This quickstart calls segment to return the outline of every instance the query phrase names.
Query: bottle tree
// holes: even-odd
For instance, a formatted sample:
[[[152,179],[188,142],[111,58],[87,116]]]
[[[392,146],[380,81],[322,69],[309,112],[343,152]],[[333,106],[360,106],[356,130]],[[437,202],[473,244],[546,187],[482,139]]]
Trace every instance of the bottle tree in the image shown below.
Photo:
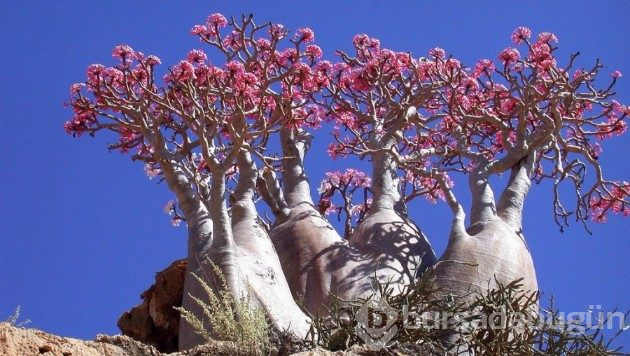
[[[555,219],[561,229],[567,226],[570,215],[585,223],[590,217],[597,221],[605,221],[608,213],[629,215],[628,197],[630,186],[627,182],[606,180],[598,158],[601,152],[598,141],[625,133],[629,108],[611,99],[614,85],[621,74],[617,70],[607,78],[598,77],[603,67],[599,62],[587,69],[573,67],[578,54],[570,57],[566,64],[560,65],[555,57],[557,37],[550,33],[540,33],[534,41],[528,28],[520,27],[511,36],[516,48],[509,47],[500,52],[496,61],[482,59],[469,69],[440,49],[433,49],[428,58],[419,62],[420,72],[443,85],[434,107],[424,115],[419,111],[409,119],[411,127],[404,152],[396,157],[401,167],[420,177],[436,179],[440,184],[444,198],[454,214],[448,245],[433,271],[436,286],[444,293],[464,294],[469,290],[485,290],[521,278],[524,290],[534,291],[538,290],[534,265],[523,232],[522,218],[524,203],[533,181],[551,180],[553,187],[553,203]],[[454,193],[447,174],[466,173],[472,201],[467,225],[465,212]],[[509,174],[506,185],[496,200],[490,177],[504,173]],[[560,192],[564,184],[573,192],[572,206],[564,204]],[[429,113],[441,113],[440,119],[432,122]]]
[[[256,24],[251,16],[228,20],[222,14],[212,14],[205,23],[190,30],[221,58],[220,64],[211,64],[204,50],[193,50],[179,63],[163,69],[158,57],[141,53],[124,44],[113,49],[114,66],[95,64],[88,67],[85,83],[72,84],[70,104],[75,114],[64,126],[74,137],[108,130],[119,138],[110,147],[144,163],[147,174],[165,182],[177,200],[167,206],[177,222],[184,221],[188,231],[188,263],[182,306],[203,320],[204,315],[194,299],[203,296],[203,287],[194,276],[217,288],[211,265],[217,266],[226,279],[226,287],[235,296],[249,295],[254,306],[264,310],[274,328],[305,337],[310,321],[295,299],[312,315],[324,314],[333,294],[347,300],[371,295],[376,278],[397,288],[412,282],[431,265],[433,282],[444,293],[462,294],[523,277],[524,290],[537,290],[536,274],[522,230],[522,210],[532,181],[552,180],[555,221],[564,228],[569,219],[605,221],[608,213],[628,214],[629,183],[606,180],[599,162],[600,141],[625,132],[629,108],[613,100],[613,88],[621,73],[614,72],[608,82],[599,75],[603,67],[598,61],[591,69],[574,69],[575,54],[562,66],[555,61],[556,37],[545,32],[532,41],[529,29],[519,27],[511,37],[519,48],[505,48],[495,61],[484,59],[469,69],[437,47],[425,58],[381,48],[379,41],[362,34],[354,37],[352,53],[338,52],[335,62],[324,60],[311,30],[303,27],[291,35],[281,24]],[[313,135],[321,135],[322,124],[334,127],[328,153],[334,158],[353,155],[370,162],[371,174],[352,169],[327,173],[319,187],[320,197],[316,204],[305,165]],[[446,201],[454,215],[447,251],[437,260],[428,240],[408,214],[407,202],[418,197]],[[468,216],[455,195],[451,176],[467,175],[472,202]],[[203,341],[184,320],[180,328],[180,349],[186,349]],[[507,184],[496,200],[490,180],[491,176],[509,173]],[[575,194],[572,208],[559,195],[566,183]],[[339,234],[327,218],[344,215],[343,234]],[[265,211],[272,212],[271,222],[261,218]]]

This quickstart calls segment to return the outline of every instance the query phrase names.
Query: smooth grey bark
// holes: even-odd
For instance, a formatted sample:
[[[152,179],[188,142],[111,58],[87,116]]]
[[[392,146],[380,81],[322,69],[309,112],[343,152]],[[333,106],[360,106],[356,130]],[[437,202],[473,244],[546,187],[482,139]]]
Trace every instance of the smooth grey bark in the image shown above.
[[[190,296],[204,296],[203,287],[193,278],[192,274],[203,276],[201,269],[201,261],[205,260],[214,240],[214,225],[207,207],[196,192],[194,179],[187,171],[181,158],[170,152],[166,147],[164,139],[159,130],[151,130],[145,129],[143,132],[148,141],[154,146],[156,158],[162,162],[161,166],[163,174],[169,188],[177,198],[178,204],[186,220],[188,233],[187,246],[187,252],[188,261],[184,286],[182,305],[183,308],[192,312],[196,315],[203,317],[203,311]],[[185,349],[203,343],[203,339],[187,322],[181,321],[179,332],[179,349]]]
[[[498,215],[509,224],[518,230],[522,229],[522,217],[525,199],[531,187],[531,181],[530,176],[533,169],[533,163],[531,157],[525,157],[521,163],[511,169],[511,173],[506,187],[501,195],[497,205]]]
[[[473,196],[473,209],[476,213],[471,215],[471,224],[465,231],[461,227],[461,221],[458,221],[459,227],[454,224],[446,250],[436,265],[433,273],[435,286],[442,289],[441,295],[450,294],[464,295],[472,291],[483,292],[497,287],[497,282],[505,285],[522,277],[522,291],[527,292],[538,291],[538,285],[532,257],[523,235],[521,224],[524,200],[531,185],[530,177],[531,165],[524,159],[511,169],[511,175],[496,207],[487,179],[480,180],[475,177],[470,179]]]
[[[234,193],[234,201],[231,206],[232,222],[232,229],[238,252],[238,262],[241,272],[242,293],[248,294],[253,304],[265,311],[274,328],[279,331],[288,331],[299,337],[305,337],[309,329],[308,318],[294,301],[277,254],[268,235],[258,222],[256,207],[253,200],[256,186],[258,172],[250,154],[242,150],[238,155],[239,180]]]
[[[507,284],[519,278],[523,278],[523,291],[538,291],[538,286],[532,257],[523,237],[510,225],[498,217],[484,221],[471,226],[462,234],[452,233],[445,251],[437,263],[433,272],[435,286],[441,289],[440,295],[453,294],[463,296],[472,291],[483,292],[497,287],[497,283]]]
[[[338,255],[340,251],[348,248],[346,243],[329,223],[316,209],[311,198],[310,185],[304,167],[304,159],[309,143],[310,137],[296,129],[284,127],[280,134],[284,159],[282,165],[282,176],[283,180],[282,191],[289,213],[277,216],[277,221],[270,232],[271,237],[293,296],[302,303],[307,311],[313,315],[323,315],[331,293],[338,294],[339,276],[345,275],[346,267]]]
[[[409,281],[414,278],[415,270],[420,266],[420,270],[435,262],[435,256],[427,241],[414,224],[404,215],[397,213],[395,209],[405,210],[398,192],[397,172],[391,159],[388,155],[379,156],[375,171],[377,185],[376,206],[367,218],[369,222],[359,227],[359,232],[352,235],[349,241],[342,239],[330,224],[315,208],[310,193],[310,188],[303,161],[308,147],[308,137],[286,127],[280,132],[283,151],[283,193],[290,211],[287,217],[280,217],[270,233],[293,295],[302,302],[307,310],[313,315],[326,313],[326,307],[330,303],[330,293],[347,300],[368,296],[375,291],[375,276],[382,281]],[[412,251],[411,256],[406,250]],[[421,262],[419,256],[424,256]]]
[[[390,282],[400,287],[413,281],[430,266],[436,262],[435,254],[429,242],[417,226],[408,218],[405,204],[400,195],[398,185],[399,181],[396,162],[388,151],[395,147],[395,139],[391,138],[383,144],[383,149],[371,155],[372,159],[372,180],[373,200],[369,213],[351,235],[349,239],[350,244],[369,254],[371,258],[373,269],[372,273],[382,282]],[[372,290],[358,290],[357,296],[363,296]]]
[[[215,283],[214,273],[211,263],[219,267],[225,278],[228,289],[234,295],[240,295],[240,273],[238,264],[236,246],[232,233],[225,197],[225,176],[221,170],[214,172],[211,179],[210,194],[208,203],[209,209],[203,222],[203,226],[208,226],[212,232],[210,240],[199,234],[196,228],[197,222],[189,216],[182,207],[188,226],[189,238],[188,266],[184,286],[184,292],[182,307],[200,317],[207,324],[203,312],[191,296],[204,300],[206,295],[200,283],[194,278],[193,274],[201,278],[207,283],[217,288],[222,288]],[[186,322],[182,320],[180,327],[179,344],[181,350],[188,349],[204,342],[203,338]]]
[[[311,138],[308,133],[287,127],[283,127],[280,135],[283,154],[285,158],[283,164],[283,177],[284,181],[283,188],[283,193],[289,208],[294,209],[309,209],[309,205],[314,208],[310,190],[310,185],[304,167],[304,158],[309,147]]]
[[[472,197],[470,212],[470,219],[471,225],[490,220],[496,215],[496,210],[494,193],[489,183],[487,173],[475,170],[469,174],[469,185]]]
[[[522,232],[521,223],[524,201],[531,183],[529,177],[531,167],[521,162],[511,169],[511,175],[498,203],[495,203],[491,187],[486,179],[481,179],[479,174],[473,173],[469,181],[473,197],[473,205],[471,209],[471,224],[468,228],[464,228],[465,215],[460,205],[455,206],[456,215],[453,222],[448,244],[444,253],[440,258],[432,272],[433,287],[437,289],[436,298],[443,299],[450,295],[460,296],[462,302],[473,301],[476,293],[483,293],[497,288],[499,284],[506,285],[518,279],[522,279],[521,292],[530,293],[538,291],[538,287],[534,263]],[[446,345],[457,344],[457,333],[445,330],[441,338]],[[455,354],[469,354],[469,350],[456,350]]]
[[[238,154],[239,179],[233,195],[233,200],[228,213],[224,172],[220,168],[212,172],[209,200],[207,204],[210,208],[204,225],[211,228],[211,245],[205,244],[202,250],[196,249],[202,245],[192,242],[189,249],[189,267],[184,287],[185,291],[183,307],[199,316],[203,315],[189,294],[203,298],[205,294],[200,285],[190,274],[194,273],[216,288],[222,288],[214,283],[212,263],[219,267],[225,278],[230,293],[237,298],[249,296],[254,307],[259,307],[266,313],[274,328],[280,331],[288,331],[299,337],[304,337],[309,329],[308,317],[304,314],[294,301],[282,270],[278,257],[268,236],[258,222],[258,217],[253,199],[256,187],[258,173],[249,153],[242,151]],[[205,341],[184,321],[180,328],[180,349],[185,350]],[[193,221],[188,219],[187,210],[182,209],[189,225],[189,242],[198,240]],[[203,204],[196,205],[203,208]]]

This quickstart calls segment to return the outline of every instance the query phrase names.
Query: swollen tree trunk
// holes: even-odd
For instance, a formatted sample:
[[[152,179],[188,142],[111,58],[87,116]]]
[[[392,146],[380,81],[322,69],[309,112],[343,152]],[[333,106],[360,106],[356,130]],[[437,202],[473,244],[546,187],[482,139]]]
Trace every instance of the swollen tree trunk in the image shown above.
[[[473,193],[473,206],[471,214],[471,226],[464,230],[462,224],[453,226],[446,250],[436,265],[434,272],[435,287],[441,288],[440,295],[452,294],[465,295],[472,291],[483,292],[497,287],[497,282],[505,285],[522,277],[522,291],[527,292],[538,291],[536,275],[532,257],[522,232],[521,221],[524,200],[531,184],[529,177],[530,166],[522,163],[513,168],[506,188],[500,197],[499,204],[495,206],[493,194],[486,178],[476,175],[471,176],[471,189]]]
[[[298,337],[305,337],[309,329],[308,318],[294,301],[275,249],[268,235],[258,222],[258,217],[253,199],[257,180],[257,170],[248,152],[241,152],[238,158],[239,174],[239,180],[234,194],[235,202],[231,205],[232,221],[232,229],[238,252],[238,262],[241,273],[242,292],[247,294],[254,305],[265,311],[274,328],[278,331],[288,331]]]
[[[236,245],[233,236],[225,198],[225,177],[223,171],[217,170],[212,174],[209,201],[207,205],[209,210],[202,221],[197,221],[182,208],[187,222],[189,235],[188,239],[189,245],[187,271],[184,286],[182,307],[202,319],[205,325],[209,325],[197,303],[193,300],[193,296],[207,302],[205,293],[202,286],[193,275],[199,277],[212,286],[217,287],[211,262],[219,267],[225,278],[228,289],[235,296],[240,295],[241,287]],[[203,338],[196,332],[189,323],[183,319],[180,326],[179,345],[180,350],[188,349],[204,342]],[[210,239],[205,235],[200,235],[197,226],[200,225],[211,231]]]
[[[228,290],[235,298],[248,297],[254,307],[262,309],[270,319],[273,329],[290,332],[298,337],[305,337],[309,328],[308,318],[294,302],[276,253],[268,236],[259,223],[255,205],[253,201],[257,177],[257,171],[249,153],[241,152],[238,157],[239,180],[235,190],[230,213],[228,212],[225,194],[225,174],[220,170],[213,172],[208,205],[210,209],[209,218],[203,225],[212,227],[212,243],[203,245],[203,249],[199,250],[194,222],[186,215],[189,226],[189,264],[184,289],[183,308],[192,312],[199,316],[204,316],[190,295],[204,300],[205,295],[196,279],[192,277],[193,272],[215,288],[222,288],[214,283],[212,263],[218,266],[225,278]],[[180,327],[180,349],[185,350],[204,342],[185,320]]]
[[[206,261],[208,252],[214,241],[214,225],[207,205],[203,203],[201,197],[197,194],[193,180],[186,170],[181,159],[168,151],[163,138],[159,131],[144,130],[144,135],[155,149],[156,157],[165,163],[161,165],[165,180],[171,190],[177,198],[179,206],[186,220],[188,230],[187,249],[188,264],[186,270],[183,292],[182,307],[198,316],[203,316],[203,312],[191,296],[203,296],[204,292],[202,287],[192,275],[203,276],[201,261]],[[182,319],[179,329],[179,349],[185,349],[203,343],[203,338],[195,332],[191,326]]]
[[[303,163],[309,139],[302,131],[284,127],[281,132],[281,142],[284,156],[283,167],[283,183],[282,192],[289,211],[285,216],[277,216],[277,222],[272,228],[270,235],[294,297],[303,304],[306,310],[313,315],[321,315],[325,313],[325,306],[329,304],[330,293],[340,294],[339,286],[347,269],[344,256],[349,248],[347,244],[330,224],[316,209],[311,198],[310,187]]]
[[[513,226],[496,216],[496,218],[475,224],[471,226],[463,232],[451,233],[447,248],[435,267],[434,273],[435,279],[435,286],[441,289],[440,295],[452,294],[462,296],[471,291],[483,292],[496,288],[498,282],[504,285],[523,277],[523,291],[538,291],[535,271],[532,258],[529,250],[521,233],[516,231]]]
[[[428,243],[412,222],[394,210],[400,201],[394,176],[382,174],[379,193],[375,208],[359,228],[359,232],[352,235],[350,243],[342,239],[326,219],[318,212],[311,199],[310,188],[303,164],[308,139],[298,131],[286,128],[281,131],[281,142],[285,158],[283,162],[283,194],[290,212],[285,216],[280,215],[270,234],[294,296],[303,303],[307,311],[314,315],[324,315],[332,294],[346,300],[367,296],[375,291],[374,274],[382,281],[408,282],[413,279],[416,268],[422,270],[435,262],[435,256]],[[384,164],[392,164],[387,157]],[[410,249],[411,253],[407,254],[406,249]]]
[[[407,217],[406,208],[398,190],[398,175],[395,162],[387,152],[380,152],[372,155],[373,176],[373,200],[369,213],[349,238],[351,244],[370,256],[372,269],[371,276],[375,275],[382,282],[390,282],[401,287],[413,281],[430,266],[436,262],[435,254],[426,238],[415,224]],[[365,288],[356,290],[356,296],[364,296],[371,291],[366,284]],[[392,146],[393,142],[386,146]]]
[[[487,178],[475,171],[471,176],[469,181],[472,194],[471,225],[465,229],[465,215],[461,206],[457,205],[447,248],[432,271],[433,287],[437,290],[436,298],[443,300],[448,296],[460,296],[459,302],[472,302],[477,293],[483,293],[497,288],[499,283],[504,286],[522,277],[521,291],[527,294],[538,291],[538,287],[533,260],[522,233],[521,222],[524,200],[530,186],[529,167],[520,164],[513,168],[506,188],[500,197],[499,204],[495,204],[494,196]],[[455,345],[459,343],[457,332],[445,330],[441,338],[446,345]],[[470,354],[469,349],[457,349],[455,354]]]

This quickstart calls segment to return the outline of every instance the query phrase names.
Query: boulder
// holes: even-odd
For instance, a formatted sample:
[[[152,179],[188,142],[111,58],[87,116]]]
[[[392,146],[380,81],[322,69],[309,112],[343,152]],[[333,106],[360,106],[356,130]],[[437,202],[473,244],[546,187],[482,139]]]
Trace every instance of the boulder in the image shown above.
[[[180,307],[182,303],[183,289],[187,260],[181,259],[174,262],[164,270],[157,273],[155,279],[155,283],[147,290],[141,294],[142,303],[125,312],[119,319],[117,325],[123,334],[143,343],[154,346],[159,351],[168,353],[177,351],[180,318],[180,314],[174,307]]]

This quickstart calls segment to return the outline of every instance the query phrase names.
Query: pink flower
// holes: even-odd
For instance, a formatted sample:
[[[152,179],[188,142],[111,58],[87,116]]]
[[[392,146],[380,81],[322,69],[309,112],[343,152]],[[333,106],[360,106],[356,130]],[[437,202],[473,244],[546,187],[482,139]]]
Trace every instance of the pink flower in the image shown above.
[[[78,94],[85,85],[86,84],[80,83],[75,83],[71,85],[70,90],[71,95]]]
[[[323,53],[320,47],[316,45],[308,45],[305,51],[309,57],[313,59],[321,57]]]
[[[281,24],[272,24],[271,28],[270,29],[270,35],[275,38],[280,39],[284,38],[288,32],[285,27]]]
[[[161,174],[161,169],[154,164],[150,163],[146,163],[144,168],[146,175],[150,178],[148,179],[152,179],[156,177],[160,174]],[[174,201],[170,201],[165,205],[164,209],[165,213],[166,213],[170,214],[173,208],[174,204]],[[167,211],[167,208],[169,203],[173,204]]]
[[[263,51],[271,49],[270,48],[270,42],[268,39],[264,38],[258,38],[256,41],[256,46],[259,51]]]
[[[190,62],[186,61],[181,61],[173,67],[173,72],[175,75],[175,79],[179,81],[182,81],[194,78],[194,68]]]
[[[417,74],[420,80],[424,80],[431,76],[435,74],[436,65],[434,61],[423,60],[418,63],[417,72]]]
[[[200,64],[206,61],[207,59],[207,55],[201,50],[194,49],[189,52],[187,56],[187,60],[192,63],[195,63]]]
[[[298,42],[307,42],[305,43],[312,42],[314,39],[314,32],[309,28],[301,28],[296,31],[296,32],[294,36],[294,40]]]
[[[521,43],[525,40],[527,40],[531,37],[531,33],[532,34],[530,29],[526,27],[517,27],[514,31],[511,36],[512,41],[516,44],[520,44]]]
[[[518,50],[514,48],[506,48],[500,53],[498,58],[505,64],[507,64],[515,62],[520,59],[520,54]]]
[[[103,65],[99,64],[91,64],[93,65],[88,66],[86,74],[88,82],[88,83],[93,84],[98,84],[100,80],[101,78],[102,80],[104,73],[105,75],[105,68]]]
[[[244,65],[240,62],[236,61],[231,61],[225,64],[226,69],[229,73],[230,74],[235,76],[243,74],[245,71]]]
[[[130,46],[126,45],[119,45],[114,48],[112,55],[114,58],[118,58],[124,60],[133,59],[135,58],[133,49]]]
[[[222,43],[224,47],[230,48],[234,51],[238,51],[239,50],[243,47],[242,40],[240,37],[240,35],[237,31],[233,31],[225,37]]]
[[[613,77],[611,78],[617,79],[621,77],[622,77],[622,72],[618,70],[613,71],[610,75]]]
[[[299,55],[295,48],[287,48],[287,49],[283,51],[279,54],[277,58],[277,62],[281,65],[286,66],[290,64],[290,63],[294,63],[298,61],[299,57]]]
[[[549,44],[550,42],[557,43],[558,41],[557,36],[556,38],[555,34],[548,32],[543,32],[538,35],[538,40],[536,41]]]
[[[207,22],[207,23],[213,27],[221,28],[227,26],[227,20],[222,14],[218,13],[213,13],[208,17]]]
[[[528,60],[536,64],[540,68],[545,70],[548,69],[556,63],[551,53],[551,49],[549,45],[545,43],[541,42],[535,42],[531,47],[530,52],[528,56]]]
[[[451,70],[457,70],[461,68],[461,63],[459,60],[451,58],[450,58],[446,60],[445,64],[445,68],[450,71]]]
[[[378,49],[380,46],[380,41],[374,38],[370,38],[368,35],[364,34],[358,34],[354,36],[353,41],[354,46],[358,48],[367,48]]]
[[[193,35],[202,35],[206,33],[207,31],[207,30],[206,26],[200,25],[196,25],[192,27],[190,32],[192,36]]]
[[[217,31],[215,27],[214,26],[196,25],[191,28],[190,34],[193,35],[199,36],[203,38],[213,38],[217,36]]]
[[[319,73],[323,75],[329,75],[332,71],[333,66],[331,62],[326,60],[317,63],[314,68],[314,71]]]
[[[493,62],[491,60],[487,59],[483,59],[479,61],[478,61],[476,65],[475,64],[474,76],[478,77],[479,76],[486,73],[487,71],[490,75],[495,70],[495,66]]]
[[[445,52],[442,48],[436,47],[429,50],[429,54],[433,57],[443,59],[445,58]]]
[[[145,63],[150,66],[162,64],[160,58],[154,55],[151,55],[146,58],[146,62]]]
[[[347,169],[343,172],[338,171],[330,172],[326,172],[326,178],[322,181],[318,190],[320,193],[335,188],[343,188],[343,186],[349,186],[370,188],[372,182],[371,177],[364,172],[354,169]]]
[[[341,145],[337,145],[333,143],[330,143],[327,149],[327,154],[335,161],[338,157],[342,157],[346,156],[345,148]]]

